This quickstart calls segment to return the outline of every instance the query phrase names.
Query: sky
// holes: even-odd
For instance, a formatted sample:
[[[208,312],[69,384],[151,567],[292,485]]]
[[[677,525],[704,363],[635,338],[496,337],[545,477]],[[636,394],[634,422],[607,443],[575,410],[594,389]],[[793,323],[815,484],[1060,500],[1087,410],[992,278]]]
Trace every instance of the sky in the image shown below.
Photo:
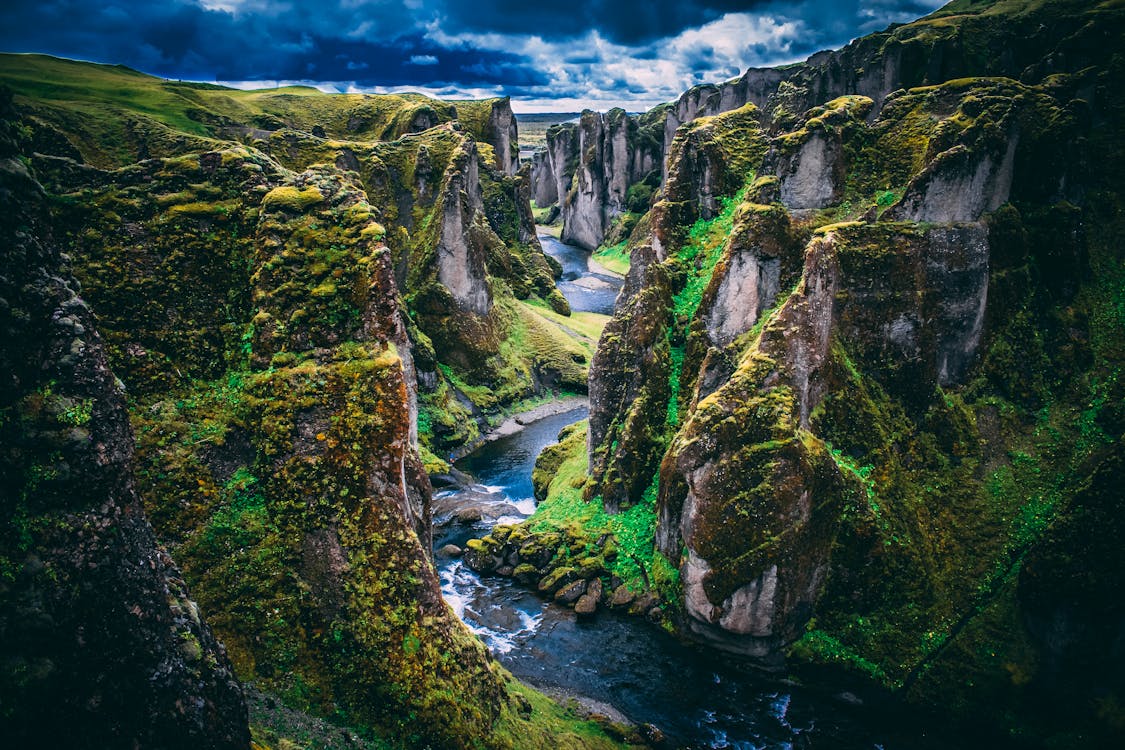
[[[636,112],[673,99],[695,84],[731,79],[749,67],[794,63],[819,50],[839,47],[856,37],[926,15],[945,0],[552,0],[158,0],[4,0],[0,5],[0,52],[43,52],[69,58],[124,65],[157,76],[254,88],[301,82],[329,91],[395,92],[418,91],[442,98],[475,98],[508,95],[516,112],[553,112],[621,106]]]

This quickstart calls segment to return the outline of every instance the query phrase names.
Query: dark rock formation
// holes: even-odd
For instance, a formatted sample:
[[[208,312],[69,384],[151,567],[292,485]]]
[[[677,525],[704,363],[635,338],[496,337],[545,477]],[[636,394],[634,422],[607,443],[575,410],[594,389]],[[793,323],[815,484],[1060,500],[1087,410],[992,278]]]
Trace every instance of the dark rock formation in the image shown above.
[[[739,78],[718,84],[705,84],[694,87],[683,94],[666,109],[663,132],[663,175],[667,175],[668,153],[679,127],[701,117],[711,116],[740,108],[749,103],[754,105],[760,111],[766,111],[767,103],[777,90],[780,83],[792,75],[791,71],[768,68],[750,68]]]
[[[660,158],[659,142],[650,135],[651,127],[619,109],[612,109],[606,114],[584,111],[579,122],[557,125],[548,130],[546,151],[536,153],[533,164],[533,192],[538,206],[559,202],[563,225],[562,240],[592,250],[601,244],[613,219],[627,210],[627,193],[630,186],[642,180],[658,167]]]
[[[173,748],[247,748],[249,741],[246,705],[222,646],[217,642],[171,557],[158,545],[141,506],[132,474],[133,444],[122,386],[110,369],[94,315],[80,297],[53,232],[44,192],[16,156],[9,99],[0,102],[0,226],[4,270],[0,282],[0,348],[2,435],[0,446],[0,505],[7,520],[0,544],[0,730],[6,741],[22,747]]]

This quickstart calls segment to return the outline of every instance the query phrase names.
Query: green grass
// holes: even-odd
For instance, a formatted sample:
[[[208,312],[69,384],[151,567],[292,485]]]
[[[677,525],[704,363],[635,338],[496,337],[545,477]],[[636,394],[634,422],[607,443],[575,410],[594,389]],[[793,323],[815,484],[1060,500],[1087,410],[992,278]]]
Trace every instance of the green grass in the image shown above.
[[[798,660],[811,663],[846,665],[859,671],[878,681],[885,680],[885,674],[879,666],[857,654],[831,635],[815,629],[815,619],[809,622],[809,628],[802,638],[790,647],[789,654]]]
[[[615,245],[598,248],[593,254],[593,260],[612,272],[623,276],[628,273],[630,266],[630,256],[626,249],[627,241],[623,241]]]
[[[496,746],[524,750],[608,750],[629,746],[611,739],[602,723],[581,717],[573,709],[563,706],[539,692],[521,683],[502,670],[509,692],[515,699],[505,705],[495,729]],[[613,727],[618,736],[627,733],[625,727]],[[516,706],[525,705],[526,717],[520,715]]]
[[[588,459],[585,446],[586,426],[582,422],[580,427],[564,441],[568,452],[550,484],[547,496],[527,522],[532,531],[538,533],[559,529],[567,529],[592,540],[606,533],[613,534],[618,555],[608,563],[610,571],[621,578],[627,587],[635,591],[644,590],[646,580],[651,580],[654,561],[654,537],[656,525],[656,500],[658,487],[655,480],[645,493],[642,502],[614,516],[606,512],[599,497],[586,502],[582,497],[588,471]]]
[[[557,313],[538,297],[534,297],[520,302],[528,311],[537,316],[578,335],[584,343],[596,345],[606,324],[611,316],[590,312],[573,312],[568,316]]]
[[[548,226],[549,226],[546,221],[548,215],[551,211],[551,206],[540,207],[532,200],[531,205],[533,218],[538,228],[543,229]],[[556,219],[557,220],[553,223],[557,225],[561,223]]]
[[[65,134],[87,162],[102,167],[118,167],[138,160],[137,134],[141,132],[150,156],[183,152],[183,135],[197,141],[192,150],[203,151],[216,146],[210,139],[254,140],[285,127],[309,133],[318,125],[329,139],[377,141],[392,140],[407,132],[415,115],[427,109],[439,123],[460,117],[466,127],[485,147],[487,120],[493,101],[447,103],[415,94],[378,95],[360,94],[328,94],[304,85],[246,91],[210,84],[166,80],[121,66],[95,64],[36,54],[0,54],[0,83],[11,88],[19,105],[31,108],[37,119]]]
[[[677,254],[677,259],[688,267],[689,271],[685,285],[674,297],[674,312],[678,319],[692,320],[702,300],[702,295],[710,281],[724,244],[732,231],[735,212],[744,199],[747,190],[745,186],[732,197],[720,197],[721,210],[714,218],[697,220],[689,230],[687,243]],[[754,178],[752,174],[747,182],[752,183]]]
[[[552,113],[516,114],[519,133],[519,144],[521,148],[537,149],[546,147],[546,133],[549,128],[557,124],[575,120],[580,117],[580,113],[575,112],[571,113]]]

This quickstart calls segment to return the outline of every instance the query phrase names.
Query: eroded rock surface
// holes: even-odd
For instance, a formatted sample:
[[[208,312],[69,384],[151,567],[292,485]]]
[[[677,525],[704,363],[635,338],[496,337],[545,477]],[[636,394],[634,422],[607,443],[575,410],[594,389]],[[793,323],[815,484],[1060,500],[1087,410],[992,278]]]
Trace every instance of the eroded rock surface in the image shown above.
[[[245,748],[249,743],[246,706],[223,647],[218,643],[175,562],[158,544],[144,513],[133,476],[134,445],[121,384],[111,372],[95,316],[81,297],[55,237],[43,190],[16,158],[14,115],[7,99],[0,101],[0,228],[4,271],[0,282],[3,380],[0,405],[5,414],[0,442],[0,504],[8,521],[0,538],[0,705],[0,734],[19,746]]]

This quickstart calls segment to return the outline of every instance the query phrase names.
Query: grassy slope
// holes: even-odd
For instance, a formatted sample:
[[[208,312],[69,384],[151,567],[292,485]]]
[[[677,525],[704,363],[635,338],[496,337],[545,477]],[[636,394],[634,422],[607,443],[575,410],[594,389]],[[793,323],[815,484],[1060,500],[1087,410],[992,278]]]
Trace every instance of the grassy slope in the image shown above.
[[[122,166],[137,158],[129,134],[129,124],[136,122],[202,139],[261,138],[282,127],[309,132],[316,126],[323,128],[326,136],[349,140],[381,140],[407,132],[411,117],[420,109],[431,110],[438,121],[448,121],[459,114],[456,105],[415,94],[383,95],[351,94],[327,94],[312,87],[298,86],[251,90],[240,90],[212,84],[170,81],[119,66],[88,63],[35,54],[0,54],[0,83],[13,89],[18,103],[34,105],[38,117],[75,138],[79,150],[87,162],[103,167]],[[459,102],[467,128],[481,139],[492,102]]]

